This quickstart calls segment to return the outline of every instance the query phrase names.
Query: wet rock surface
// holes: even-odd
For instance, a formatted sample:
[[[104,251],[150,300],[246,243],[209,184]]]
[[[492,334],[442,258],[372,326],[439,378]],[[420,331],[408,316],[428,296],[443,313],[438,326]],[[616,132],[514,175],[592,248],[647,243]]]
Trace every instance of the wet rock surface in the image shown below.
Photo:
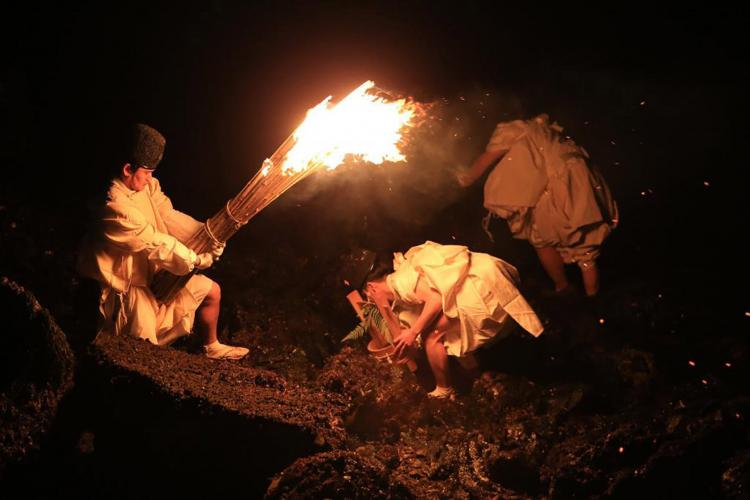
[[[685,292],[670,277],[640,283],[625,276],[612,276],[599,301],[591,302],[578,295],[560,297],[545,292],[545,279],[529,265],[524,290],[545,323],[546,333],[536,340],[516,331],[476,353],[483,374],[476,380],[463,376],[458,363],[451,366],[460,390],[453,400],[433,400],[426,397],[433,384],[425,358],[419,359],[417,372],[374,360],[360,341],[343,345],[338,341],[357,323],[335,271],[344,255],[308,257],[286,250],[260,248],[248,255],[227,255],[212,273],[224,287],[221,340],[250,347],[250,356],[237,363],[205,359],[193,337],[164,350],[130,338],[99,338],[93,346],[80,351],[76,388],[61,403],[55,426],[34,460],[11,467],[5,486],[31,483],[36,493],[109,494],[116,490],[123,497],[137,497],[145,484],[156,494],[247,494],[275,498],[335,496],[367,497],[536,498],[605,497],[629,498],[651,494],[738,498],[746,495],[748,438],[746,420],[750,405],[745,385],[749,354],[740,323],[712,313],[704,299]],[[244,273],[269,289],[245,286]],[[194,480],[207,469],[219,482]],[[92,334],[74,329],[67,335],[75,340]],[[53,483],[32,483],[38,474],[57,480]],[[66,322],[75,325],[64,308],[57,309]],[[70,281],[72,291],[83,286]]]
[[[395,483],[385,474],[385,469],[380,462],[353,452],[340,450],[318,454],[297,460],[280,474],[273,478],[266,494],[265,498],[356,498],[360,499],[375,498],[414,498],[405,487]]]

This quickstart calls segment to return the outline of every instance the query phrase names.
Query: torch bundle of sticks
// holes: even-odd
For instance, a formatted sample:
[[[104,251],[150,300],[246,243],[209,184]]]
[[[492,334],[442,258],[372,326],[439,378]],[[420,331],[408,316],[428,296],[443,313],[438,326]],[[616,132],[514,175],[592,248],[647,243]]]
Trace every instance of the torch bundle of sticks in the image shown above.
[[[265,160],[262,167],[235,197],[227,202],[224,208],[208,219],[201,229],[191,236],[186,245],[197,253],[210,251],[214,244],[223,244],[253,217],[295,184],[316,170],[317,165],[303,170],[282,172],[282,163],[287,153],[294,144],[294,138],[291,134],[274,153],[271,157]],[[193,273],[181,276],[177,276],[162,269],[154,277],[151,288],[158,301],[162,303],[170,302],[191,277]]]
[[[334,168],[348,155],[355,155],[373,163],[385,161],[402,161],[404,157],[398,149],[402,129],[410,125],[416,111],[416,106],[403,100],[389,101],[366,93],[375,85],[368,80],[334,107],[329,107],[329,97],[309,111],[306,119],[263,164],[261,168],[236,196],[227,202],[226,206],[212,217],[185,244],[197,253],[207,252],[216,244],[223,244],[253,217],[302,179],[323,167]],[[154,277],[150,288],[160,303],[169,303],[187,282],[193,273],[179,277],[162,269]]]

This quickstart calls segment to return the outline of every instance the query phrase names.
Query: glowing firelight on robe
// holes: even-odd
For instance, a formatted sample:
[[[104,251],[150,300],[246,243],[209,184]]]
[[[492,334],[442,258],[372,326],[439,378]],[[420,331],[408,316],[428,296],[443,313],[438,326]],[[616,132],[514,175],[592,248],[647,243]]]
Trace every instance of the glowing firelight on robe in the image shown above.
[[[289,173],[302,171],[315,166],[324,166],[332,170],[342,163],[350,155],[367,162],[378,164],[385,161],[398,162],[406,159],[399,149],[402,139],[403,128],[411,125],[417,112],[417,106],[402,99],[389,101],[367,92],[374,87],[374,82],[368,81],[361,85],[338,103],[332,105],[330,96],[308,111],[305,121],[294,131],[294,145],[287,154],[282,165],[282,171]]]

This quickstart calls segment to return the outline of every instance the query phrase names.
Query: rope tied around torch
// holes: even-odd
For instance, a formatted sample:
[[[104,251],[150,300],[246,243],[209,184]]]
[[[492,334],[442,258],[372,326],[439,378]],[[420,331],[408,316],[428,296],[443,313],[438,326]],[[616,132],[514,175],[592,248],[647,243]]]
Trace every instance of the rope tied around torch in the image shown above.
[[[211,219],[208,219],[204,225],[206,231],[209,237],[211,238],[213,245],[217,247],[222,245],[226,242],[222,242],[217,238],[216,238],[211,229],[210,224]]]
[[[242,227],[247,221],[243,222],[233,215],[230,208],[230,204],[232,200],[228,200],[226,204],[225,209],[227,216],[234,222],[235,228],[236,229],[238,229]],[[208,220],[207,223],[208,225]]]
[[[277,172],[270,171],[280,163],[294,144],[294,138],[292,133],[272,155],[272,159],[266,159],[261,168],[234,199],[229,200],[221,210],[205,222],[202,227],[184,243],[197,253],[209,251],[212,246],[222,245],[253,217],[271,202],[297,182],[316,169],[312,166],[305,171],[288,176],[282,176]],[[170,303],[196,271],[181,276],[177,276],[165,270],[160,270],[155,275],[150,287],[158,301],[163,304]]]

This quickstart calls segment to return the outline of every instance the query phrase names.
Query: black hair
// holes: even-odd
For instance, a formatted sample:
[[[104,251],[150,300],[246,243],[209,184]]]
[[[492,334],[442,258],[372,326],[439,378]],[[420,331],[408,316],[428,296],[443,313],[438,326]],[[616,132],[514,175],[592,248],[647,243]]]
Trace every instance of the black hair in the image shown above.
[[[379,259],[374,262],[372,267],[365,277],[362,283],[363,289],[369,281],[377,281],[385,277],[393,272],[391,264],[385,261]]]
[[[372,297],[369,297],[367,293],[367,286],[368,282],[378,282],[384,279],[393,272],[393,268],[390,262],[380,259],[378,259],[373,265],[371,269],[365,277],[360,288],[360,292],[364,297],[368,297],[368,300],[372,300]]]

